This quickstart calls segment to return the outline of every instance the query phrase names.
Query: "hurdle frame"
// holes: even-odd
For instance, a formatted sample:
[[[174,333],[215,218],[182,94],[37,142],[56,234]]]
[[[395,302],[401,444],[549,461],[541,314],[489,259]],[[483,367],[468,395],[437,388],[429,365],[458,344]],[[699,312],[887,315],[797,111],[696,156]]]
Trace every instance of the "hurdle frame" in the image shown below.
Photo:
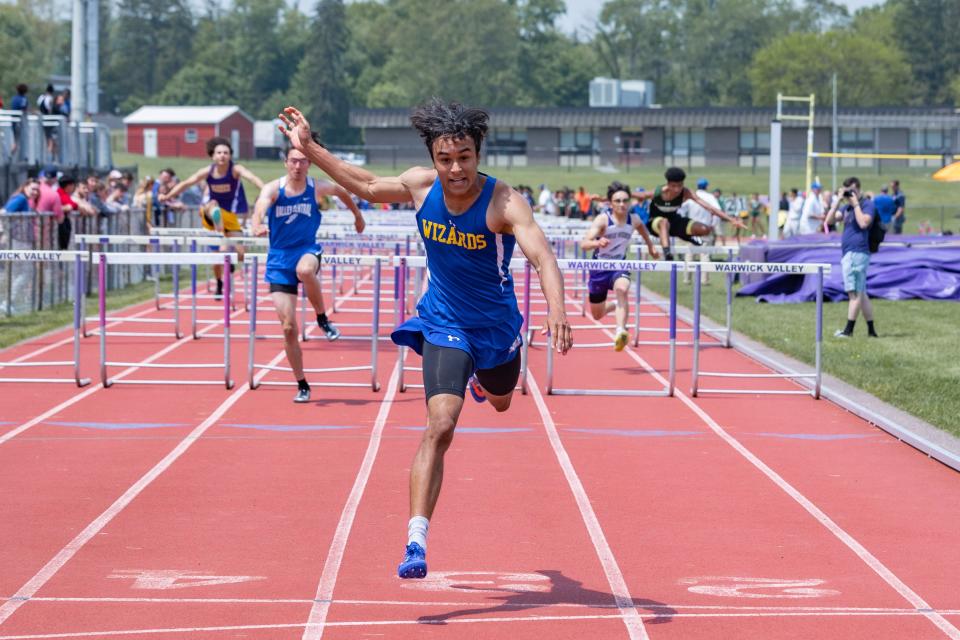
[[[376,393],[381,387],[378,377],[378,364],[380,317],[380,291],[382,263],[391,260],[387,257],[373,256],[322,255],[321,264],[349,266],[373,266],[374,294],[371,340],[371,365],[343,367],[313,368],[303,367],[304,374],[323,374],[356,371],[371,371],[371,383],[317,381],[308,383],[312,386],[323,387],[369,387]],[[257,283],[259,271],[259,254],[252,254],[251,267],[253,287],[253,296],[251,300],[248,336],[248,383],[251,391],[263,386],[288,386],[296,383],[292,382],[256,380],[256,370],[292,372],[292,368],[272,365],[260,365],[255,362],[255,352],[257,317]],[[361,336],[356,339],[366,339]]]
[[[691,396],[696,397],[701,394],[811,395],[815,399],[819,399],[821,394],[822,376],[823,291],[825,274],[830,273],[831,265],[819,263],[735,263],[731,265],[705,264],[698,263],[695,267],[693,325],[693,364],[691,370]],[[750,273],[815,275],[817,280],[816,300],[815,345],[815,364],[813,373],[743,373],[712,371],[700,371],[701,290],[700,279],[701,268],[728,273]],[[812,378],[814,382],[811,390],[775,390],[703,388],[699,386],[699,377],[784,379],[795,380]]]
[[[85,264],[89,262],[89,253],[85,251],[7,250],[0,250],[0,261],[9,262],[74,262],[74,275],[73,354],[73,361],[42,361],[0,362],[0,368],[11,367],[73,366],[74,378],[0,378],[0,383],[64,383],[72,383],[81,388],[90,384],[91,379],[81,377],[80,362],[80,344],[82,320],[85,306],[84,295]]]
[[[659,261],[625,260],[618,261],[597,259],[568,260],[562,259],[557,261],[561,270],[577,269],[579,271],[629,271],[636,274],[638,292],[641,272],[670,272],[670,298],[668,322],[669,341],[640,341],[639,344],[651,344],[668,347],[668,371],[663,389],[653,390],[625,389],[579,389],[554,387],[553,380],[555,371],[554,350],[547,345],[547,369],[545,386],[548,395],[585,396],[670,397],[674,396],[676,377],[677,316],[677,273],[685,268],[681,263]],[[600,348],[600,344],[587,343],[580,348]],[[609,330],[603,324],[588,327],[597,330]],[[635,327],[639,327],[639,307],[635,315]],[[609,348],[609,343],[605,343],[601,346]],[[572,348],[577,349],[576,343]]]
[[[400,256],[394,258],[394,264],[398,272],[397,276],[399,284],[397,294],[397,303],[395,307],[395,323],[397,327],[406,320],[406,308],[408,271],[411,266],[424,269],[428,269],[426,256]],[[526,337],[529,314],[523,314],[523,322],[519,334],[523,340],[520,353],[521,361],[521,368],[516,389],[520,390],[523,395],[528,394],[528,357],[529,341]],[[405,346],[398,346],[398,390],[403,393],[409,388],[423,388],[423,384],[406,384],[405,379],[405,371],[422,372],[422,367],[412,367],[405,365],[405,359],[410,348]],[[513,258],[508,268],[512,271],[522,268],[526,270],[524,278],[525,292],[525,309],[530,298],[530,263],[524,258]],[[420,293],[418,288],[414,293]]]
[[[229,266],[236,261],[236,254],[226,253],[213,253],[194,254],[184,253],[162,254],[149,254],[150,260],[144,261],[145,255],[140,253],[106,253],[100,252],[93,254],[98,264],[98,282],[100,378],[104,388],[109,388],[115,384],[199,384],[203,385],[224,384],[226,389],[232,389],[234,385],[231,375],[230,340],[231,310],[231,278],[224,278],[223,310],[224,314],[224,364],[175,363],[163,364],[159,363],[107,361],[106,341],[108,333],[106,326],[106,272],[108,264],[143,264],[147,263],[175,265],[174,273],[178,272],[180,265],[190,264],[191,259],[200,264],[218,264],[222,259],[225,273],[229,273]],[[192,368],[203,369],[224,367],[224,382],[205,380],[144,380],[110,379],[107,373],[107,366],[146,368]],[[179,306],[175,320],[179,330]],[[113,335],[122,336],[125,332],[112,332]]]

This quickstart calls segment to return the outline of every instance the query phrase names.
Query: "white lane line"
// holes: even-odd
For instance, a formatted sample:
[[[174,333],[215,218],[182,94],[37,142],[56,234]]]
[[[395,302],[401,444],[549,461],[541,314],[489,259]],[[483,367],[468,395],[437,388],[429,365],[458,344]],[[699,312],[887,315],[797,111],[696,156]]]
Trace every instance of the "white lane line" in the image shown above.
[[[67,330],[71,332],[70,336],[59,341],[34,350],[9,361],[5,361],[7,364],[25,361],[59,347],[73,344],[72,324]],[[44,336],[37,336],[27,339],[16,345],[12,345],[0,352],[1,357],[3,352],[9,349],[14,349],[25,343],[42,338]],[[126,317],[137,318],[146,315],[155,310],[153,306]],[[123,321],[116,320],[107,324],[108,328],[115,326]],[[57,329],[53,332],[59,332],[65,329]],[[139,303],[131,306],[137,306],[144,303]],[[5,368],[1,364],[0,369]]]
[[[170,452],[72,540],[5,603],[0,606],[0,626],[4,623],[11,615],[31,598],[91,539],[96,535],[161,474],[168,468],[250,389],[249,383],[245,383],[236,390]],[[282,349],[270,362],[267,366],[274,366],[286,356]],[[261,380],[270,371],[265,369],[255,376],[255,381]],[[208,325],[212,328],[219,325]]]
[[[633,601],[623,576],[584,488],[562,443],[554,422],[532,373],[528,369],[529,387],[545,428],[549,441],[575,499],[613,595],[615,602],[621,613],[630,638],[633,640],[649,638],[642,623],[642,618]]]
[[[706,425],[723,440],[780,488],[858,556],[865,564],[952,640],[960,640],[960,630],[938,613],[917,593],[907,585],[858,541],[835,522],[822,510],[725,430],[689,396],[677,389],[676,396],[702,419]],[[630,357],[663,384],[667,384],[666,379],[632,349],[629,345],[626,351]],[[614,336],[610,330],[603,330],[612,340]],[[600,324],[597,320],[592,320],[596,324]]]
[[[642,608],[646,610],[691,610],[725,612],[802,613],[885,613],[894,614],[913,613],[919,615],[923,612],[911,608],[832,606],[782,606],[646,604]],[[577,603],[567,602],[545,603],[541,601],[521,602],[494,602],[442,601],[378,600],[332,599],[330,604],[358,606],[400,606],[417,607],[470,606],[476,608],[550,609],[555,608],[584,609],[616,609],[616,603],[607,601],[600,603]],[[275,598],[187,598],[152,597],[32,597],[28,601],[38,603],[88,603],[92,604],[115,603],[158,604],[311,604],[317,601],[311,599]],[[960,615],[960,609],[938,609],[938,613],[945,615]]]
[[[464,625],[499,623],[600,621],[622,619],[624,615],[617,613],[605,614],[569,615],[548,615],[481,617],[445,620],[441,623],[416,620],[358,620],[327,622],[322,625],[328,628],[350,628],[421,625],[426,626],[459,624]],[[99,631],[69,632],[41,634],[8,635],[0,636],[0,640],[42,640],[62,638],[105,637],[157,634],[189,634],[207,632],[269,630],[312,628],[311,623],[278,623],[272,624],[209,626],[201,627],[157,628]],[[839,612],[731,613],[648,613],[641,616],[652,620],[657,619],[775,618],[795,618],[908,617],[920,617],[920,612],[891,610],[892,611],[855,613]]]
[[[231,407],[250,389],[246,382],[235,391],[212,413],[159,462],[145,474],[108,508],[73,539],[45,565],[5,603],[0,608],[0,626],[4,623],[11,615],[31,598],[88,542],[95,536],[160,475],[168,468],[195,442]],[[270,364],[275,365],[286,355],[282,351],[272,359]]]
[[[85,398],[103,389],[102,383],[97,383],[71,397],[40,415],[1,435],[0,436],[0,445],[8,441],[23,432],[44,421]],[[168,345],[141,362],[151,363],[183,345],[194,341],[193,335],[186,335],[175,342]],[[129,367],[110,379],[121,379],[140,369],[140,367]],[[214,325],[209,325],[198,331],[198,336],[209,332],[216,328],[220,327],[222,323]],[[241,309],[231,313],[231,319],[245,312]]]
[[[362,497],[381,443],[383,431],[398,387],[399,377],[399,360],[394,366],[387,389],[376,418],[362,463],[350,493],[342,511],[321,575],[314,604],[311,608],[303,635],[303,640],[319,640],[322,636],[342,560],[359,504]]]

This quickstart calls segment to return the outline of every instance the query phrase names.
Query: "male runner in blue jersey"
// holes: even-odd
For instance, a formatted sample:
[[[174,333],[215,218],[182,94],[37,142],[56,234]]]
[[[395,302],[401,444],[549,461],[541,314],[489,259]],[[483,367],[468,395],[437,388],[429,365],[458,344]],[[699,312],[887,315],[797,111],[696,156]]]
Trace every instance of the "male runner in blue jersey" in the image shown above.
[[[262,190],[264,184],[261,179],[244,166],[233,162],[233,148],[228,140],[219,136],[206,140],[206,150],[213,162],[208,166],[198,170],[188,178],[177,184],[167,193],[159,196],[160,203],[174,199],[191,186],[204,181],[209,192],[200,210],[201,224],[208,230],[218,232],[226,236],[241,236],[248,209],[248,204],[241,179],[246,179]],[[215,264],[213,268],[217,282],[216,296],[222,295],[222,266]],[[236,251],[240,260],[243,259],[243,245],[222,245],[221,251]]]
[[[452,441],[468,382],[474,375],[476,390],[498,411],[507,411],[519,376],[522,316],[519,312],[509,265],[515,243],[537,271],[549,308],[547,324],[552,347],[565,354],[572,344],[572,331],[565,315],[563,281],[555,258],[524,197],[504,183],[478,171],[480,146],[487,131],[487,112],[434,99],[414,111],[411,120],[430,152],[433,168],[414,167],[397,177],[383,178],[338,159],[312,140],[307,119],[291,106],[280,116],[286,126],[281,128],[295,146],[338,183],[369,202],[413,202],[417,211],[417,224],[424,243],[430,272],[428,289],[418,305],[418,316],[397,327],[392,336],[395,343],[412,348],[423,356],[423,376],[428,416],[427,428],[411,467],[408,542],[398,573],[401,578],[424,578],[428,572],[425,557],[428,524],[437,502],[443,475],[443,458]]]
[[[330,342],[340,337],[340,331],[327,319],[321,287],[318,277],[322,247],[317,243],[316,236],[321,220],[318,200],[329,195],[337,195],[354,213],[356,231],[361,234],[366,224],[361,213],[347,191],[340,186],[308,176],[310,162],[301,151],[290,149],[285,154],[286,176],[270,182],[262,189],[256,202],[252,222],[253,234],[259,236],[270,235],[270,246],[267,258],[265,278],[283,330],[285,353],[298,385],[298,391],[293,402],[306,404],[310,399],[310,387],[305,378],[296,317],[297,285],[302,281],[305,292],[317,315],[317,322]]]

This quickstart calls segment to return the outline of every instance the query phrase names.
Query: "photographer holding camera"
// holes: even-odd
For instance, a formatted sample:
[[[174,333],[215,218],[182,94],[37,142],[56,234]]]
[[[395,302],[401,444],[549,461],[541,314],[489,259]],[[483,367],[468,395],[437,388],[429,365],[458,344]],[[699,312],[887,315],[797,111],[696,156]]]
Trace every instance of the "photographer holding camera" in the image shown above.
[[[849,298],[846,328],[836,331],[835,338],[848,338],[852,336],[858,314],[862,311],[868,327],[868,337],[878,337],[874,327],[872,305],[866,290],[866,277],[870,259],[869,230],[876,213],[873,201],[868,198],[862,198],[860,180],[854,176],[843,181],[843,187],[840,191],[840,197],[831,208],[826,217],[826,224],[832,224],[839,219],[843,221],[842,242],[842,257],[841,262],[844,286]]]

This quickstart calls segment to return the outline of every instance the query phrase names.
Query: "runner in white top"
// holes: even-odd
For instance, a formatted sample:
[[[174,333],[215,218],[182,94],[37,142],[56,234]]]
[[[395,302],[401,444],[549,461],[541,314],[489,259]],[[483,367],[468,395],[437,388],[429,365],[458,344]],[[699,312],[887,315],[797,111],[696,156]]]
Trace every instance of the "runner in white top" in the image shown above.
[[[594,250],[594,259],[619,260],[625,259],[634,230],[638,230],[646,242],[650,256],[658,258],[659,254],[648,233],[645,224],[639,216],[632,216],[629,212],[631,202],[629,186],[614,181],[608,188],[608,199],[611,204],[611,210],[597,216],[581,242],[581,248],[585,251]],[[626,329],[628,313],[628,294],[631,271],[619,270],[605,271],[591,271],[588,286],[591,314],[598,321],[615,308],[617,331],[614,344],[615,351],[622,351],[630,337]],[[616,303],[606,301],[610,289],[616,293]]]

